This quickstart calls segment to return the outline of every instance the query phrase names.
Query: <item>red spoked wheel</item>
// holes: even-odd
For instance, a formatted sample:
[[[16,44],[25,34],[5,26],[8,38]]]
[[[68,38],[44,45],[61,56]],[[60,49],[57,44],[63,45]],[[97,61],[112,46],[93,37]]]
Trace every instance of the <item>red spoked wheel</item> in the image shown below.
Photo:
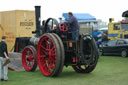
[[[61,70],[60,68],[62,56],[61,55],[61,51],[60,51],[61,49],[59,43],[59,41],[50,33],[46,34],[44,34],[40,39],[39,44],[38,42],[37,55],[38,65],[42,74],[45,76],[56,76],[58,75],[60,70]]]
[[[67,30],[68,32],[68,26],[65,24],[59,24],[59,27],[60,31],[66,32]]]
[[[36,49],[32,46],[28,46],[26,47],[25,47],[22,53],[22,64],[23,66],[26,71],[35,71],[37,67],[37,62]]]

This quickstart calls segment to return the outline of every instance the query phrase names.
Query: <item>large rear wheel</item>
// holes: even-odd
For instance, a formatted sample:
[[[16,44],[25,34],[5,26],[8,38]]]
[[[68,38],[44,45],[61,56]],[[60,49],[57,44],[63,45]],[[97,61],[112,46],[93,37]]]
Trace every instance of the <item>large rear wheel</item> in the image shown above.
[[[40,39],[39,43],[38,44],[37,53],[38,59],[37,57],[38,63],[38,65],[42,74],[45,76],[57,76],[59,74],[62,67],[61,68],[62,63],[61,60],[62,62],[62,57],[61,48],[59,42],[56,37],[51,34],[52,33],[46,33],[48,34],[44,34]]]
[[[25,70],[28,71],[35,71],[37,67],[37,62],[36,49],[32,46],[26,46],[23,51],[22,54],[22,64]]]

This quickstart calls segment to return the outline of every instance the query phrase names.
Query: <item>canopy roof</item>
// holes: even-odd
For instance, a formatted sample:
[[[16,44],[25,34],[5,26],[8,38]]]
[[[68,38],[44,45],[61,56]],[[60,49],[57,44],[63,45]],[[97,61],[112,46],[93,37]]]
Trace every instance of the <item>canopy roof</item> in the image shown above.
[[[74,16],[79,20],[77,21],[90,20],[96,20],[96,18],[90,14],[86,13],[73,13],[73,17]],[[68,13],[63,13],[63,18],[64,16],[65,20],[68,20]]]

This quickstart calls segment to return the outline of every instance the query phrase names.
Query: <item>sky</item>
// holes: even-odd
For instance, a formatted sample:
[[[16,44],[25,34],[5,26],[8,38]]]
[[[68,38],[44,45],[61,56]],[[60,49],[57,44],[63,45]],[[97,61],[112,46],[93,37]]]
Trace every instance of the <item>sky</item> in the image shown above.
[[[127,10],[128,10],[128,5],[127,0],[1,0],[0,5],[0,11],[17,10],[34,10],[34,6],[37,5],[43,6],[41,8],[41,18],[46,20],[46,19],[50,17],[57,18],[61,17],[62,15],[62,13],[66,13],[70,11],[74,13],[88,13],[94,16],[98,19],[102,19],[103,21],[108,22],[109,18],[113,18],[117,21],[121,20],[122,18],[122,13]]]

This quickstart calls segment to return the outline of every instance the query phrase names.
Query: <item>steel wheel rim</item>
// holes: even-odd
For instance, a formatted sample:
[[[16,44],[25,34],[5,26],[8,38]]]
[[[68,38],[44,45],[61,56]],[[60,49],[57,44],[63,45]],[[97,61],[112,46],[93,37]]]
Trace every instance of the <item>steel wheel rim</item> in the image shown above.
[[[48,76],[52,74],[54,72],[56,64],[56,48],[55,44],[51,38],[52,37],[50,37],[46,35],[44,36],[40,39],[40,40],[38,44],[38,54],[37,52],[38,58],[38,63],[40,70],[43,74],[44,75]]]
[[[22,63],[25,69],[25,70],[30,71],[31,71],[35,63],[34,64],[35,60],[34,53],[32,49],[30,48],[25,48],[22,54]]]

